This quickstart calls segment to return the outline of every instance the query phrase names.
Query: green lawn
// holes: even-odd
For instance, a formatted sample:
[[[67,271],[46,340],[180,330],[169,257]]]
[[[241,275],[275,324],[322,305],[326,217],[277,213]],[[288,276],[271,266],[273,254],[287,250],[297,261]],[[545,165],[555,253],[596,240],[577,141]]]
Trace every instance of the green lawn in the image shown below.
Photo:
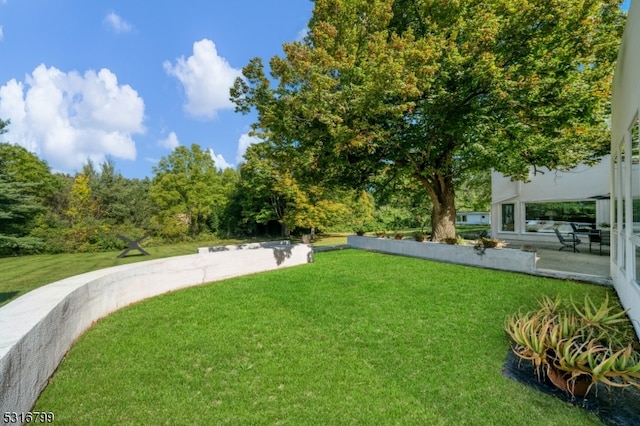
[[[98,322],[72,348],[33,410],[54,412],[58,424],[148,424],[282,424],[291,425],[344,424],[457,425],[579,425],[601,424],[586,412],[503,377],[501,373],[509,343],[502,329],[505,317],[523,306],[531,309],[542,294],[581,298],[586,294],[598,301],[613,290],[602,287],[353,250],[315,254],[315,263],[182,290],[130,306]]]
[[[198,247],[227,244],[232,244],[250,241],[230,240],[215,240],[213,241],[182,243],[162,246],[144,247],[150,254],[150,256],[143,256],[137,251],[132,251],[124,258],[120,259],[116,258],[122,251],[111,252],[40,255],[0,258],[0,307],[29,291],[39,287],[65,278],[99,269],[135,262],[196,253]]]

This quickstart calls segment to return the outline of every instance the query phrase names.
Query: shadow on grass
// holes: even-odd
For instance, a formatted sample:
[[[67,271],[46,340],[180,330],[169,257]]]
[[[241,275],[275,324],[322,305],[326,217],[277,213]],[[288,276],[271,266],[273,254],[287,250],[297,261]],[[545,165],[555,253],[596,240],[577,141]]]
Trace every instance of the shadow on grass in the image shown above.
[[[19,292],[17,291],[12,291],[10,292],[0,292],[0,304],[2,304],[7,301],[10,300],[16,296]]]

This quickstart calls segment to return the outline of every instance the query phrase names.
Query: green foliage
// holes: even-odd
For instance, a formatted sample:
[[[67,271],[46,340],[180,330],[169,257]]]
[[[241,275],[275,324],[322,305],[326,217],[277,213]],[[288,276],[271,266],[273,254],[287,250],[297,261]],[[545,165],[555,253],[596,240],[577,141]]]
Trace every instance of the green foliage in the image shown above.
[[[471,211],[475,212],[486,211],[490,211],[491,201],[491,173],[489,169],[479,172],[457,179],[456,188],[456,211]]]
[[[96,210],[95,215],[96,219],[112,224],[129,224],[147,229],[154,210],[149,194],[151,183],[149,179],[127,179],[120,173],[116,171],[115,164],[112,159],[108,159],[100,165],[100,170],[96,171],[91,160],[83,167],[83,174],[89,176],[89,185],[96,204]]]
[[[49,200],[55,188],[55,180],[51,173],[50,169],[46,162],[40,160],[37,156],[20,146],[7,143],[0,143],[0,170],[5,179],[10,182],[21,182],[27,184],[22,190],[25,194],[35,197],[38,201],[42,203]]]
[[[154,176],[150,189],[150,196],[158,209],[153,220],[160,228],[158,232],[163,236],[170,239],[183,239],[187,237],[196,237],[207,228],[207,221],[215,214],[222,212],[227,202],[228,191],[224,186],[222,178],[209,151],[203,150],[198,144],[192,144],[190,148],[179,146],[167,157],[163,157],[154,169]]]
[[[70,190],[68,207],[64,213],[72,226],[81,226],[86,222],[94,218],[97,210],[97,206],[90,187],[89,184],[89,176],[82,174],[78,174],[75,178],[72,186]]]
[[[561,298],[542,297],[537,310],[512,315],[506,320],[505,331],[513,342],[512,350],[519,357],[532,362],[538,374],[543,371],[551,377],[559,376],[565,380],[554,384],[573,394],[580,380],[587,380],[589,385],[585,392],[594,384],[601,382],[610,387],[640,387],[640,349],[625,311],[621,310],[619,306],[610,304],[608,294],[599,306],[585,294],[584,305],[579,306],[572,301],[569,307],[564,307]]]
[[[51,189],[49,183],[51,182],[48,166],[23,148],[9,144],[3,143],[0,146],[0,255],[12,255],[39,252],[43,249],[43,241],[30,234],[38,215],[45,211],[44,202],[47,198]],[[3,133],[6,122],[0,121],[0,133]]]
[[[609,89],[625,16],[616,0],[518,1],[487,1],[445,2],[430,0],[316,0],[306,40],[283,45],[284,55],[270,59],[271,79],[266,78],[261,58],[254,58],[243,70],[244,78],[236,81],[231,94],[239,112],[257,111],[254,133],[273,144],[277,152],[302,159],[308,166],[304,172],[316,182],[332,181],[361,187],[382,176],[410,180],[421,186],[432,199],[432,226],[435,240],[453,234],[455,219],[455,191],[466,179],[493,168],[516,179],[526,179],[530,166],[566,169],[584,161],[594,161],[608,151]]]
[[[372,220],[373,202],[366,193],[337,187],[325,187],[309,181],[305,178],[306,169],[297,161],[290,163],[284,155],[273,155],[272,146],[269,142],[262,142],[249,147],[245,155],[245,161],[240,167],[240,177],[238,189],[234,196],[234,204],[241,213],[242,221],[236,225],[250,232],[257,230],[257,225],[266,225],[276,222],[282,226],[282,235],[287,237],[289,232],[297,229],[313,233],[317,230],[334,231],[363,227],[367,227]]]

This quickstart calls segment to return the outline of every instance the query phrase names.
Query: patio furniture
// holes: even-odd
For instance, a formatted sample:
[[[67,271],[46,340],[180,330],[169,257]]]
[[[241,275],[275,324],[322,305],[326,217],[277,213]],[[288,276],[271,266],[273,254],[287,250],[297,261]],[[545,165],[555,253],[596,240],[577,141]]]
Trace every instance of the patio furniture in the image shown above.
[[[601,230],[597,229],[599,230],[594,230],[590,231],[589,236],[589,247],[590,253],[592,250],[592,244],[599,244],[600,255],[602,255],[602,246],[605,245],[610,246],[610,231],[606,230]]]
[[[595,225],[584,225],[586,224],[579,225],[575,223],[571,222],[570,221],[570,226],[572,227],[574,235],[575,234],[579,233],[583,234],[587,234],[594,229],[595,229]]]
[[[580,251],[575,247],[582,242],[575,234],[571,233],[569,237],[564,237],[557,228],[554,228],[554,231],[558,238],[562,246],[559,250],[560,251],[566,248],[572,248],[574,253]]]

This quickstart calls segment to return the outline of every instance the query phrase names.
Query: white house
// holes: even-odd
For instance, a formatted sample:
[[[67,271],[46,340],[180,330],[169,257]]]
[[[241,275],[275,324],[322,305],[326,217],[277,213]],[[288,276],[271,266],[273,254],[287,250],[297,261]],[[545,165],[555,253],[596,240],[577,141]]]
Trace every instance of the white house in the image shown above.
[[[456,213],[456,225],[490,225],[490,212],[466,212],[462,211]]]
[[[633,0],[630,5],[624,34],[617,61],[613,83],[611,124],[612,128],[611,155],[611,215],[612,219],[610,269],[615,288],[623,305],[627,309],[638,336],[640,336],[640,225],[640,120],[640,40],[640,1]]]
[[[571,222],[583,228],[592,228],[610,224],[610,203],[609,199],[610,187],[610,157],[607,156],[594,166],[581,165],[569,171],[538,170],[535,175],[531,169],[530,182],[515,181],[497,172],[492,172],[492,199],[491,210],[492,224],[491,228],[492,236],[500,239],[557,242],[554,228],[558,228],[564,234],[572,231]]]

